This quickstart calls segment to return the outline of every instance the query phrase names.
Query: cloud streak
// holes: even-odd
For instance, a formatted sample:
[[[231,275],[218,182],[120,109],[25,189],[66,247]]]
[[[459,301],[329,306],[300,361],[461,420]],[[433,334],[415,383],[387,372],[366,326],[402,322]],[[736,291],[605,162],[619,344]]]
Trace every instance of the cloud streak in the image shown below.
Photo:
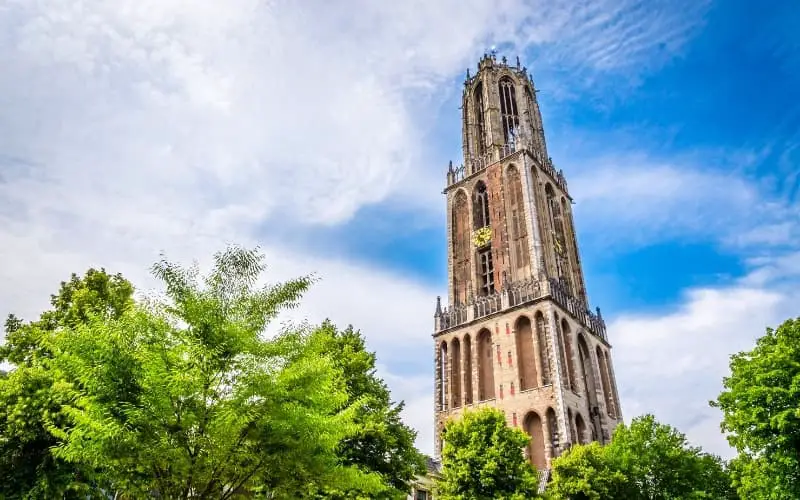
[[[587,90],[598,73],[632,79],[677,55],[692,34],[698,19],[681,17],[682,6],[665,2],[654,16],[630,2],[536,2],[523,0],[375,2],[366,0],[348,3],[235,0],[223,2],[176,0],[9,0],[0,6],[0,218],[0,255],[2,259],[0,300],[9,310],[30,318],[47,306],[47,299],[62,280],[91,266],[122,272],[142,288],[153,285],[145,271],[163,249],[171,259],[185,262],[211,254],[229,242],[251,245],[281,231],[305,231],[312,242],[315,228],[342,224],[365,206],[400,204],[399,209],[440,215],[441,171],[428,162],[434,148],[421,143],[444,95],[459,92],[460,73],[491,43],[504,44],[520,51],[537,46],[537,67],[558,77],[560,71],[580,70],[580,78],[562,74],[561,86]],[[436,291],[382,269],[331,258],[320,244],[298,249],[270,239],[265,245],[276,280],[316,270],[324,280],[309,294],[303,313],[313,320],[327,317],[362,328],[393,382],[408,399],[415,424],[429,426],[419,412],[430,412],[428,375],[420,375],[413,388],[402,385],[396,374],[429,366],[432,301]],[[423,450],[432,450],[428,426],[421,436]]]

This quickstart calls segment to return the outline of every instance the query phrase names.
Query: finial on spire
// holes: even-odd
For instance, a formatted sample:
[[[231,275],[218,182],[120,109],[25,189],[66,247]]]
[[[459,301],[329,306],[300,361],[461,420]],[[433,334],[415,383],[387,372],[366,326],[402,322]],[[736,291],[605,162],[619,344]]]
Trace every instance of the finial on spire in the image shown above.
[[[453,163],[452,160],[449,161],[448,172],[452,173],[454,171],[453,167]]]
[[[442,314],[441,301],[441,297],[437,295],[436,308],[435,313],[435,317],[440,317]]]
[[[506,56],[503,56],[501,60],[501,61],[503,65],[507,65],[507,60]]]
[[[519,56],[517,54],[516,59],[516,63],[517,69],[521,69],[520,68],[521,65]]]
[[[471,69],[467,68],[466,73],[466,78],[468,81],[471,77],[470,74],[470,70]]]

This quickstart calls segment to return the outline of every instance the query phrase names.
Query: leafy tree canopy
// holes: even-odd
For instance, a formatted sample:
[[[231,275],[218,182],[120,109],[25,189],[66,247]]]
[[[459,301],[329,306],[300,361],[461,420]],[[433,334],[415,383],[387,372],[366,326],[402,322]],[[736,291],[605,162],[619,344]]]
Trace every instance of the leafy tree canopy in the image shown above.
[[[528,444],[529,438],[522,430],[507,426],[504,414],[498,410],[486,408],[481,410],[465,412],[461,418],[447,423],[443,432],[444,446],[442,452],[442,477],[438,483],[439,497],[443,500],[519,500],[537,497],[537,474],[523,454],[523,448]]]
[[[112,319],[90,315],[89,320],[41,341],[54,354],[48,365],[57,376],[55,390],[66,404],[61,408],[67,422],[46,418],[47,429],[60,440],[54,452],[58,458],[101,471],[102,487],[130,498],[230,498],[250,494],[269,494],[271,498],[296,498],[319,486],[374,491],[381,487],[380,477],[341,464],[336,452],[339,442],[356,432],[355,405],[346,405],[348,397],[340,372],[327,352],[328,335],[315,328],[286,328],[273,338],[265,339],[265,327],[281,310],[295,306],[312,280],[305,277],[268,287],[255,287],[263,268],[263,257],[254,251],[232,248],[215,255],[213,271],[201,279],[196,268],[187,269],[163,260],[152,269],[167,287],[165,300],[152,300]]]
[[[329,322],[325,322],[320,330],[327,336],[327,351],[344,377],[348,405],[354,405],[357,431],[339,442],[338,451],[343,464],[358,467],[363,470],[379,474],[387,488],[382,492],[372,494],[370,498],[405,499],[411,488],[410,484],[414,477],[426,473],[425,459],[414,446],[416,432],[401,421],[403,403],[392,403],[388,387],[376,374],[376,355],[366,350],[364,337],[351,326],[341,332]],[[364,492],[354,491],[327,491],[318,493],[320,497],[330,499],[351,499],[365,496]]]
[[[14,365],[11,371],[0,378],[0,498],[48,498],[80,496],[87,498],[86,482],[91,476],[91,470],[54,457],[50,449],[59,443],[45,428],[43,415],[57,422],[62,401],[52,389],[54,382],[53,374],[43,363],[51,355],[40,341],[44,337],[89,321],[89,317],[118,318],[133,305],[133,286],[119,274],[112,275],[103,270],[89,269],[82,278],[73,273],[69,281],[62,282],[58,293],[51,296],[51,309],[43,313],[38,320],[26,323],[14,315],[9,315],[5,323],[5,338],[0,350],[0,360]]]
[[[728,440],[741,454],[732,466],[737,489],[744,498],[759,499],[800,498],[800,388],[800,318],[787,320],[776,329],[768,328],[765,335],[759,338],[754,349],[733,355],[730,364],[731,375],[723,379],[724,390],[711,405],[721,409],[724,415],[721,429],[729,433]]]
[[[634,419],[629,426],[623,424],[617,427],[610,444],[602,447],[596,444],[574,446],[552,462],[552,480],[548,488],[549,497],[556,499],[568,498],[579,499],[619,498],[648,500],[681,498],[708,499],[736,498],[732,491],[730,479],[721,460],[717,457],[703,453],[699,448],[689,446],[685,436],[671,426],[658,423],[651,414]]]

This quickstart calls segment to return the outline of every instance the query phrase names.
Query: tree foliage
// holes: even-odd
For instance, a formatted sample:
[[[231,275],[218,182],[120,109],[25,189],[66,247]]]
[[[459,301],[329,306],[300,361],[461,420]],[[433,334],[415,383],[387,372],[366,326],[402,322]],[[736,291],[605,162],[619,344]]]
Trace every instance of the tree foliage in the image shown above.
[[[5,340],[0,349],[0,361],[11,363],[15,367],[0,380],[0,498],[49,498],[79,496],[86,498],[93,471],[78,464],[71,464],[53,455],[50,449],[58,444],[57,440],[45,427],[46,419],[60,423],[60,409],[64,401],[52,388],[55,381],[47,365],[51,354],[41,341],[44,337],[60,335],[63,330],[88,322],[90,318],[108,319],[119,318],[133,305],[133,286],[119,274],[112,275],[103,270],[89,269],[82,278],[73,273],[69,281],[61,283],[59,292],[51,297],[51,309],[43,313],[38,320],[27,323],[10,314],[5,323]]]
[[[596,444],[576,445],[552,463],[552,481],[548,488],[551,498],[599,499],[604,498],[649,499],[700,498],[715,499],[734,498],[729,477],[721,460],[717,457],[703,453],[699,448],[689,446],[685,436],[671,426],[658,423],[651,414],[634,419],[629,426],[621,425],[617,427],[610,444],[602,447]]]
[[[338,445],[338,453],[343,464],[357,467],[363,470],[379,474],[387,488],[381,492],[373,492],[368,498],[405,499],[411,488],[410,484],[414,477],[426,473],[425,457],[419,453],[414,445],[416,432],[401,421],[402,403],[392,403],[388,386],[376,374],[376,355],[367,351],[363,336],[350,326],[342,332],[329,322],[325,322],[320,330],[327,336],[327,351],[342,374],[346,387],[348,405],[354,405],[356,432],[343,439]],[[318,493],[320,497],[330,499],[351,499],[366,496],[364,491],[327,491]]]
[[[466,411],[461,418],[447,423],[442,434],[444,445],[442,452],[442,476],[437,485],[441,500],[519,500],[537,497],[537,473],[523,455],[523,450],[530,438],[521,430],[507,426],[504,414],[498,410],[486,408],[474,411]]]
[[[800,318],[787,320],[776,329],[768,328],[765,335],[759,338],[753,350],[732,355],[730,365],[731,375],[723,379],[724,390],[712,404],[723,411],[722,429],[729,433],[728,440],[741,454],[733,463],[733,473],[738,490],[744,498],[759,499],[800,498],[800,395]]]
[[[216,255],[212,272],[201,280],[196,268],[187,269],[163,260],[152,268],[167,288],[165,300],[152,300],[112,320],[91,316],[88,322],[47,337],[43,342],[54,355],[49,365],[57,377],[55,389],[66,403],[62,408],[65,424],[46,418],[49,431],[61,441],[53,453],[61,459],[102,471],[103,487],[129,498],[232,498],[243,494],[268,493],[273,498],[294,498],[319,485],[372,491],[381,485],[378,477],[340,464],[336,452],[339,442],[356,431],[354,405],[346,405],[348,396],[340,374],[327,352],[327,337],[318,328],[285,329],[272,339],[263,336],[268,323],[283,309],[294,307],[312,280],[306,277],[259,289],[255,285],[264,268],[262,256],[251,250],[232,248]]]
[[[30,324],[11,315],[6,322],[6,341],[0,348],[0,361],[11,362],[12,369],[0,377],[0,498],[151,498],[232,498],[244,495],[283,498],[315,498],[323,491],[327,498],[397,498],[407,493],[409,481],[423,470],[424,462],[412,444],[416,434],[399,420],[403,405],[392,402],[386,384],[375,375],[375,355],[366,351],[362,336],[351,328],[339,332],[333,325],[286,327],[270,338],[265,330],[279,312],[295,306],[312,281],[308,276],[271,286],[256,286],[264,267],[263,256],[254,251],[232,248],[216,255],[209,275],[162,260],[153,267],[153,273],[165,283],[166,295],[135,304],[132,285],[120,276],[94,270],[65,282],[51,299],[52,309]]]

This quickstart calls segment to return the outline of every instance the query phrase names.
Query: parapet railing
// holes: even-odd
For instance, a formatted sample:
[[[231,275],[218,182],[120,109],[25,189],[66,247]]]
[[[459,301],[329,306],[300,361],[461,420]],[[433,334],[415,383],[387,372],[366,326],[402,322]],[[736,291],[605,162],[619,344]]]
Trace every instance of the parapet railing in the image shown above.
[[[439,332],[450,329],[513,307],[547,297],[551,298],[560,306],[581,322],[591,333],[607,341],[606,326],[599,309],[594,313],[587,308],[584,303],[571,295],[566,285],[560,280],[550,278],[545,280],[530,279],[510,284],[490,295],[477,297],[464,304],[456,304],[449,307],[441,307],[441,298],[437,298],[435,318],[435,332]]]
[[[566,193],[567,189],[567,183],[562,170],[556,170],[551,158],[545,156],[536,148],[527,147],[527,142],[519,138],[517,141],[495,148],[498,152],[497,156],[490,151],[478,156],[471,156],[466,165],[454,166],[452,162],[449,163],[447,173],[447,187],[451,186],[462,181],[466,178],[485,169],[494,164],[499,162],[520,151],[526,151],[535,158],[545,173],[551,177],[556,184]]]

